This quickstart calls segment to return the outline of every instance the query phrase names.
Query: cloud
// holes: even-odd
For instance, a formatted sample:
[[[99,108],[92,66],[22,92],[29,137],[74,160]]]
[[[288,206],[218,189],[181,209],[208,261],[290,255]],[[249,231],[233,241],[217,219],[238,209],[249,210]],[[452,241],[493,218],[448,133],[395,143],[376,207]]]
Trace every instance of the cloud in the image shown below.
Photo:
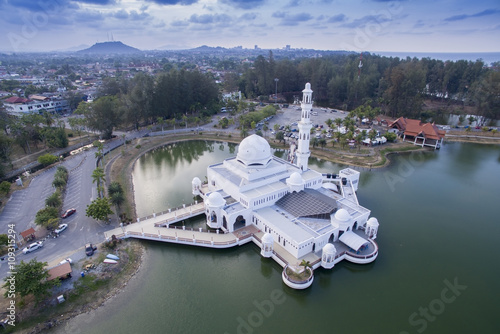
[[[78,13],[79,14],[75,16],[75,21],[82,23],[86,22],[87,23],[94,23],[105,20],[105,15],[102,13],[98,11],[94,11],[86,10],[87,11],[82,11]]]
[[[254,20],[257,18],[257,13],[246,13],[244,14],[238,19],[243,20],[249,21]]]
[[[114,17],[120,19],[127,19],[129,16],[128,12],[123,9],[121,9],[117,12],[113,14]]]
[[[273,12],[272,17],[281,19],[280,25],[290,26],[294,26],[299,24],[301,22],[305,22],[310,20],[314,17],[308,13],[304,13],[290,14],[286,12],[279,11],[274,13]]]
[[[38,1],[28,0],[10,0],[8,1],[4,0],[0,2],[0,6],[5,5],[7,11],[8,6],[15,8],[19,8],[27,10],[31,12],[41,12],[50,13],[59,12],[66,8],[75,9],[79,9],[79,5],[77,3],[73,3],[68,0],[42,0]]]
[[[188,22],[184,20],[177,20],[172,22],[171,21],[171,26],[178,27],[182,27],[189,26],[189,22]]]
[[[424,22],[422,20],[418,20],[413,26],[414,29],[421,28],[425,26]]]
[[[260,6],[263,5],[266,0],[218,0],[222,3],[235,7],[243,9],[252,9]]]
[[[231,19],[228,15],[224,14],[206,14],[200,15],[194,14],[189,18],[189,22],[192,23],[202,24],[223,23],[229,22],[232,20]]]
[[[148,14],[144,12],[138,13],[137,11],[133,10],[129,12],[123,9],[121,9],[113,14],[112,15],[113,17],[122,20],[131,20],[135,21],[142,20],[149,18],[149,14]]]
[[[489,15],[493,15],[499,13],[500,13],[500,10],[496,9],[486,9],[484,11],[469,15],[467,14],[457,15],[449,17],[444,19],[444,21],[450,22],[464,20],[469,18],[486,16]]]
[[[342,24],[343,27],[350,28],[364,27],[366,24],[375,22],[379,24],[382,24],[391,21],[391,18],[386,16],[387,15],[366,15],[361,18],[353,20],[352,22]]]
[[[284,12],[278,11],[280,12],[274,12],[272,15],[272,17],[277,18],[284,18],[287,14]]]
[[[333,23],[344,22],[348,19],[347,18],[344,14],[339,14],[330,17],[327,22],[329,23]]]
[[[146,0],[146,1],[155,3],[159,5],[190,5],[198,2],[198,0]]]
[[[104,5],[116,4],[116,0],[76,0],[76,2],[91,4]]]

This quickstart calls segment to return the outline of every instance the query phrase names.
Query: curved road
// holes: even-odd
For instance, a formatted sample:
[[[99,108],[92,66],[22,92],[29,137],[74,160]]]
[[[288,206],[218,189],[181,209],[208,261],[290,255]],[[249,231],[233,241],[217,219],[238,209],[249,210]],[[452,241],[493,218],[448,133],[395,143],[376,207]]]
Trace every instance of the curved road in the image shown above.
[[[61,221],[68,224],[68,228],[57,238],[45,238],[44,247],[31,253],[23,254],[20,248],[16,253],[16,264],[36,258],[53,266],[68,256],[77,261],[85,256],[83,248],[86,242],[97,243],[103,241],[103,232],[117,227],[118,222],[112,222],[109,226],[86,216],[85,211],[88,204],[97,197],[97,191],[91,177],[93,171],[96,167],[95,148],[67,158],[60,164],[68,169],[69,177],[63,203],[63,211],[69,208],[76,208],[76,213]],[[52,185],[56,167],[52,167],[33,178],[29,186],[22,190],[14,192],[0,215],[0,234],[7,233],[9,224],[14,224],[17,241],[21,238],[19,233],[31,227],[35,228],[34,220],[37,211],[45,207],[45,199],[55,191]],[[119,137],[104,144],[104,151],[108,152],[122,144],[124,140]],[[0,264],[0,277],[1,281],[8,273],[7,260],[2,260]],[[143,136],[148,130],[144,130],[137,132],[127,133],[125,139],[131,139]]]

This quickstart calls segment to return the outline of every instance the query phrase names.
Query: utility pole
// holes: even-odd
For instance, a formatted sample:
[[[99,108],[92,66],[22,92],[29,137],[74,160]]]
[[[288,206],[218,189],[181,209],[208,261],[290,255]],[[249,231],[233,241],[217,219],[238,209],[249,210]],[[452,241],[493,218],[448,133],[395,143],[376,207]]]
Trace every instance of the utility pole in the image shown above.
[[[277,78],[274,79],[275,83],[275,105],[277,102],[277,86],[279,79]]]

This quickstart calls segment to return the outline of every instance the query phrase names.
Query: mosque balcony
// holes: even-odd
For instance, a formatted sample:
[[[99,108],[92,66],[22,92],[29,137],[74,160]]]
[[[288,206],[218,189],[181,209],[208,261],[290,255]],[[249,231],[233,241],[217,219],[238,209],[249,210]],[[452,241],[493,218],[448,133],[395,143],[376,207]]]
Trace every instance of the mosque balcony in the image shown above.
[[[291,266],[287,265],[283,270],[282,274],[282,278],[284,283],[291,288],[296,289],[305,289],[312,285],[314,278],[313,272],[312,268],[308,267],[305,268],[300,266]]]
[[[364,264],[374,262],[378,255],[378,245],[373,239],[368,239],[369,243],[364,247],[357,251],[350,249],[345,252],[345,259],[351,262],[359,264]]]

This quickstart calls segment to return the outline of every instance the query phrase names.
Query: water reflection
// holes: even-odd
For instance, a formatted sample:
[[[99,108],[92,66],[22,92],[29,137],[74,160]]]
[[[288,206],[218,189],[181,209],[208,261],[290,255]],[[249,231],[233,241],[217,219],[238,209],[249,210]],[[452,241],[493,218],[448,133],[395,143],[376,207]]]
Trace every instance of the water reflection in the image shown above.
[[[273,275],[274,270],[273,264],[275,263],[273,259],[261,257],[261,273],[265,278],[270,279]]]

